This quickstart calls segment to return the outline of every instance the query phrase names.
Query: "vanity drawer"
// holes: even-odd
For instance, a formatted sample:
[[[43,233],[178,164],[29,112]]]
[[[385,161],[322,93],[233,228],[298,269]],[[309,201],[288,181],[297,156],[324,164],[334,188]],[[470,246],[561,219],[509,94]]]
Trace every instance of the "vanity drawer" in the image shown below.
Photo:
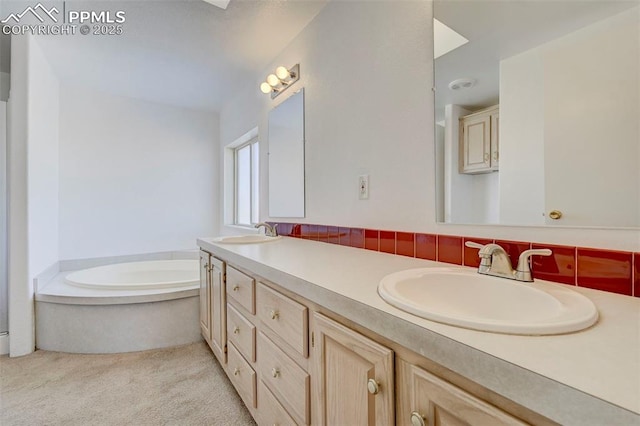
[[[262,323],[273,331],[299,353],[305,357],[308,357],[308,309],[304,306],[259,282],[258,285],[257,293],[258,305],[258,310],[257,314]]]
[[[227,366],[228,370],[228,376],[241,397],[247,406],[256,407],[256,373],[238,351],[231,342],[228,346],[228,362]]]
[[[261,379],[259,380],[258,389],[258,401],[259,417],[260,419],[259,424],[264,425],[295,426],[296,422],[291,417],[286,410],[269,390]]]
[[[229,304],[227,304],[227,332],[228,340],[232,342],[239,352],[248,360],[255,363],[256,357],[255,344],[256,330],[255,326],[245,318],[245,317]]]
[[[258,332],[258,354],[260,378],[288,412],[300,424],[309,424],[309,410],[310,376],[261,332]]]
[[[228,300],[232,302],[232,303],[245,309],[251,314],[255,314],[255,280],[251,277],[243,273],[232,267],[227,266],[226,289]]]

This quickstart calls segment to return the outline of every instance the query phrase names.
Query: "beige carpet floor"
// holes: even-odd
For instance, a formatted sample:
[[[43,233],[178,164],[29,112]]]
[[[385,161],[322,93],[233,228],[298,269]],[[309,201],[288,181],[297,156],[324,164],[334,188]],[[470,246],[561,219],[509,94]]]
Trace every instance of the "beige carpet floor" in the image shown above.
[[[254,425],[253,420],[218,363],[204,342],[172,348],[124,354],[84,355],[39,351],[27,356],[16,358],[0,357],[0,426],[26,425],[226,425]]]

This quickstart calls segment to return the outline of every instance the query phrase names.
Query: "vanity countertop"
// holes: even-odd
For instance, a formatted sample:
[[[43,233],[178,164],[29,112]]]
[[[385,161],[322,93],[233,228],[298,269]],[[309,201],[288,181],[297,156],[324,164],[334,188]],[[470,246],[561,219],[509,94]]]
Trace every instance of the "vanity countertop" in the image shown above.
[[[600,318],[595,326],[577,333],[551,336],[517,336],[476,331],[433,322],[407,313],[384,302],[377,293],[377,285],[385,275],[406,269],[442,266],[453,267],[447,264],[300,239],[286,237],[277,241],[260,244],[234,245],[217,244],[210,239],[198,239],[199,246],[224,260],[251,271],[380,335],[432,360],[457,373],[519,404],[562,424],[614,424],[625,425],[640,424],[640,298],[568,286],[591,299],[598,307]]]

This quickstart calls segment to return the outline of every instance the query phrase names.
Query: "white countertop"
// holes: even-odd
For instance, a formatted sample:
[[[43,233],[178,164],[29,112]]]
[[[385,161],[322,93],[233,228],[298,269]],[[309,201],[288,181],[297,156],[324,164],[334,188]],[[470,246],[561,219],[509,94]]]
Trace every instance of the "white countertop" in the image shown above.
[[[475,331],[433,322],[404,312],[384,302],[377,294],[378,283],[387,274],[412,268],[452,265],[312,241],[285,237],[277,241],[259,244],[235,245],[217,244],[206,238],[197,240],[201,247],[231,263],[247,269],[434,361],[517,403],[563,424],[640,424],[640,299],[616,294],[568,286],[591,299],[598,307],[600,318],[595,326],[577,333],[554,336],[516,336]]]

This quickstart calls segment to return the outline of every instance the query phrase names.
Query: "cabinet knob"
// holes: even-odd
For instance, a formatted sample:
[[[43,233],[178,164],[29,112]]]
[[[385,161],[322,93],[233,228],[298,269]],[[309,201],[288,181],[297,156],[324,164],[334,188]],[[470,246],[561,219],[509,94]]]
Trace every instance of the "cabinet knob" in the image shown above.
[[[369,393],[373,395],[375,395],[379,393],[380,389],[380,384],[374,379],[369,379],[367,383],[367,388]]]
[[[414,410],[411,414],[410,418],[412,426],[426,426],[425,419],[419,412],[415,411]]]
[[[549,212],[549,218],[553,220],[559,220],[562,216],[563,215],[561,211],[557,210],[551,210],[553,211]]]
[[[239,291],[239,287],[238,285],[234,285],[232,288],[233,291],[235,292]]]
[[[275,368],[274,367],[271,371],[272,375],[273,378],[277,378],[280,374],[280,373],[279,369]]]
[[[275,320],[279,318],[279,311],[275,310],[273,310],[270,312],[270,316],[272,320]]]
[[[237,368],[235,368],[233,372],[234,377],[235,376],[238,376],[240,372],[241,371]]]
[[[233,334],[239,334],[240,330],[239,327],[234,327],[233,332]]]

